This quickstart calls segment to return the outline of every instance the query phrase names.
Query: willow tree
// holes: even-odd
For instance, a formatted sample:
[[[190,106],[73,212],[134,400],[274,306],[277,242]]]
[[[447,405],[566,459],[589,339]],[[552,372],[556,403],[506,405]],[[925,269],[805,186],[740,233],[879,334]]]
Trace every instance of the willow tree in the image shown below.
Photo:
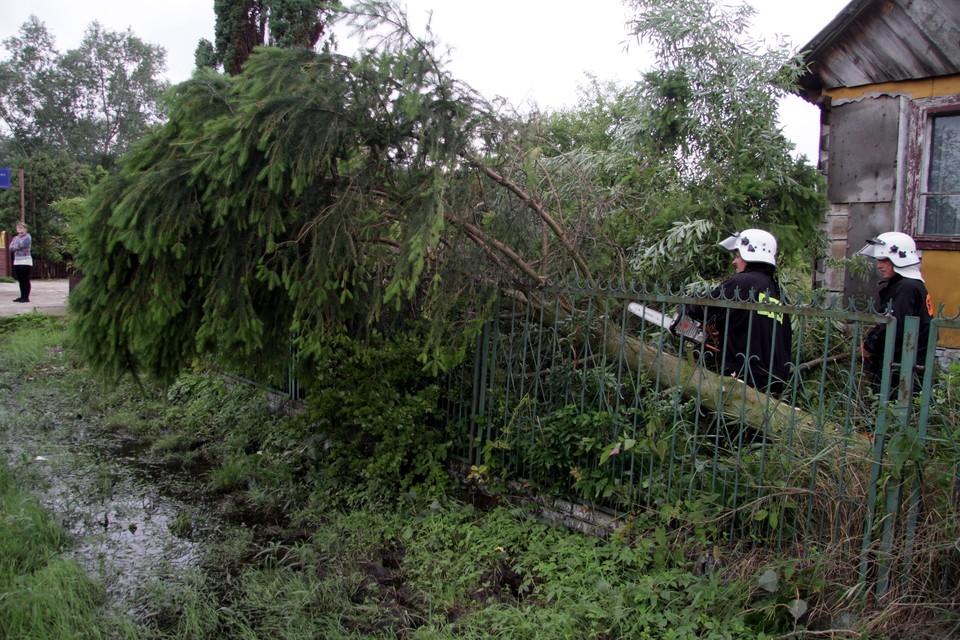
[[[810,265],[821,245],[820,226],[827,204],[819,174],[806,158],[793,158],[793,144],[781,133],[777,103],[795,84],[802,62],[784,41],[765,42],[752,37],[749,23],[755,11],[750,6],[699,0],[627,0],[634,13],[626,28],[652,53],[655,63],[637,82],[617,88],[593,82],[574,109],[553,114],[544,120],[544,149],[557,149],[540,160],[562,198],[582,199],[586,185],[607,185],[607,198],[594,200],[606,214],[603,238],[624,248],[626,272],[641,281],[675,285],[699,278],[716,278],[729,271],[725,253],[716,249],[716,241],[742,228],[763,227],[777,235],[784,260]]]

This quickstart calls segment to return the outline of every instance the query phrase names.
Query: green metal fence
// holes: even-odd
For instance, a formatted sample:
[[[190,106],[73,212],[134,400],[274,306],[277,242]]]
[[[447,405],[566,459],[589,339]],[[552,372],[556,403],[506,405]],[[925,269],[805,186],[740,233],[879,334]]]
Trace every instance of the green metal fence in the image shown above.
[[[936,402],[952,393],[949,376],[936,375],[935,348],[940,328],[960,328],[957,318],[939,317],[932,325],[925,363],[917,363],[917,319],[906,318],[900,375],[891,375],[896,318],[833,300],[786,300],[780,305],[715,300],[663,291],[565,286],[503,296],[477,347],[469,371],[449,384],[449,414],[462,431],[455,454],[481,479],[506,478],[610,512],[626,524],[645,517],[671,523],[671,514],[685,513],[687,526],[708,525],[721,542],[746,547],[761,545],[805,556],[827,547],[860,568],[859,587],[884,594],[896,583],[921,575],[911,549],[939,523],[930,510],[956,508],[956,467],[951,470],[954,486],[942,495],[925,495],[924,472],[932,448],[937,448],[937,465],[955,465],[946,437],[931,445],[930,425],[950,425],[950,402]],[[791,373],[779,398],[710,371],[710,350],[628,312],[631,301],[669,313],[684,304],[788,314],[793,330]],[[879,377],[869,374],[856,350],[868,331],[879,322],[888,326]],[[945,548],[942,566],[952,565],[956,551]],[[914,390],[913,376],[919,377],[919,396]]]

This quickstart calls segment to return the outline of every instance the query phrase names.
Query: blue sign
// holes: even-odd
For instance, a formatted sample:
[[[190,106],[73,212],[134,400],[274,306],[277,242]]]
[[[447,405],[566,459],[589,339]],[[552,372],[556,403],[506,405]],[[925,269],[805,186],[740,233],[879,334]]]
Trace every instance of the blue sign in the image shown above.
[[[10,168],[0,168],[0,189],[9,189],[11,186],[11,174],[12,172]]]

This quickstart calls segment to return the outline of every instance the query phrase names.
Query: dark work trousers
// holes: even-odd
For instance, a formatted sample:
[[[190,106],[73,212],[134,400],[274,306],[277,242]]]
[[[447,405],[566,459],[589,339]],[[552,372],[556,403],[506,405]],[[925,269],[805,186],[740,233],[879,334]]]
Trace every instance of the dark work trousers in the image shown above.
[[[19,284],[20,292],[20,299],[25,300],[29,300],[29,295],[31,290],[30,277],[32,266],[30,265],[13,265],[13,269],[14,275]]]

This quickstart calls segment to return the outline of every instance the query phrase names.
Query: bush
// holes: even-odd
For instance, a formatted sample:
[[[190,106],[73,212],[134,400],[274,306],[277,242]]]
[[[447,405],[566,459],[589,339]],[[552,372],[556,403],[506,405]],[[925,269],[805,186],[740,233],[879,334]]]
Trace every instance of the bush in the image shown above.
[[[310,475],[317,488],[348,494],[353,498],[370,499],[413,491],[425,496],[442,493],[447,485],[446,461],[451,437],[442,421],[438,407],[440,392],[436,379],[424,372],[417,359],[421,347],[415,332],[394,335],[391,339],[376,338],[368,343],[345,341],[334,349],[317,376],[316,386],[307,399],[307,410],[299,419],[300,429],[306,440],[311,469]]]

